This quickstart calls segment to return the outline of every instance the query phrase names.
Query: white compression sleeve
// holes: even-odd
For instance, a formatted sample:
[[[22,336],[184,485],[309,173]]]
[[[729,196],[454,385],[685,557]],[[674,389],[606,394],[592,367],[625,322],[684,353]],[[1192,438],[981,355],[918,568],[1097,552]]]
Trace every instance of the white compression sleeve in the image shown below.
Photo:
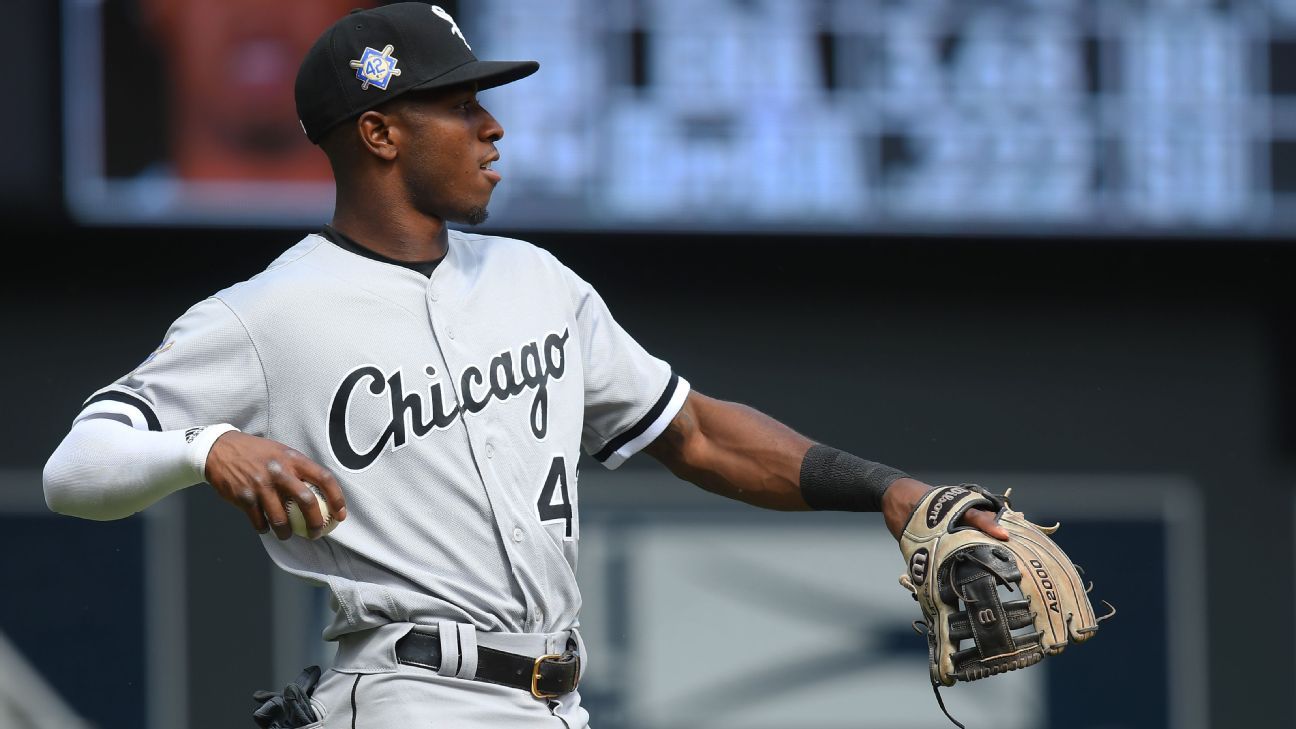
[[[83,419],[75,424],[46,464],[43,474],[44,493],[48,507],[58,513],[101,521],[127,517],[180,489],[203,481],[206,457],[217,437],[236,428],[224,424],[207,427],[189,441],[186,431],[143,431],[112,419]]]

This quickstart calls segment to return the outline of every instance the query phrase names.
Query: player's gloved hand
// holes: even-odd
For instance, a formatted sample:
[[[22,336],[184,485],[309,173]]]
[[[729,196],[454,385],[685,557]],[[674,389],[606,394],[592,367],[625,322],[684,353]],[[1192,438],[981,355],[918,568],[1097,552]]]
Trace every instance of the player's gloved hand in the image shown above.
[[[889,531],[898,540],[918,503],[932,487],[913,478],[901,478],[892,483],[883,494],[882,503],[884,520]],[[995,521],[995,512],[974,508],[968,510],[962,519],[962,522],[998,539],[1006,541],[1010,538],[1007,530]]]
[[[253,718],[257,725],[263,729],[295,729],[308,726],[321,720],[309,699],[322,674],[318,666],[309,666],[301,674],[280,693],[261,690],[254,692],[252,700],[260,706],[254,713]]]
[[[297,451],[283,444],[232,430],[220,436],[212,446],[206,461],[206,478],[221,497],[244,512],[255,529],[262,534],[271,529],[280,540],[291,538],[292,532],[284,502],[291,499],[300,506],[312,539],[317,537],[323,532],[324,522],[315,497],[307,484],[315,485],[324,495],[331,512],[339,522],[346,518],[345,501],[340,487],[331,472]]]

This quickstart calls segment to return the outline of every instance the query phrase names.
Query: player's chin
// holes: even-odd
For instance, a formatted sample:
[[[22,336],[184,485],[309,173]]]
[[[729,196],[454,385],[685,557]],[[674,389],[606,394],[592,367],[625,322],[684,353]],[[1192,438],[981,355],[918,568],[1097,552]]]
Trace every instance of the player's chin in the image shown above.
[[[470,225],[479,225],[485,222],[489,216],[488,207],[493,191],[493,185],[492,189],[478,199],[470,201],[465,207],[462,214],[462,223]]]
[[[448,215],[442,216],[449,222],[474,226],[479,225],[485,222],[489,218],[489,213],[485,204],[468,206],[457,211],[452,215]]]

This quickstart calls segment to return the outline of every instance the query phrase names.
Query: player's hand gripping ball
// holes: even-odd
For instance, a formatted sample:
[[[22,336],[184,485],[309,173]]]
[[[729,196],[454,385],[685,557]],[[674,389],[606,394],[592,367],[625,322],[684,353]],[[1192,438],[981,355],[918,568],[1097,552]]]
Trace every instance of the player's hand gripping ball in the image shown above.
[[[294,535],[306,538],[310,537],[308,524],[301,508],[295,500],[289,499],[285,503],[285,509],[288,520]],[[337,520],[333,518],[326,499],[320,489],[311,484],[306,484],[314,495],[323,521],[323,528],[319,536],[322,537],[330,533],[337,525]]]
[[[919,604],[926,621],[914,623],[925,627],[929,645],[929,665],[932,684],[951,686],[957,681],[971,681],[1036,664],[1045,656],[1060,654],[1070,642],[1081,643],[1096,634],[1100,622],[1115,613],[1096,618],[1078,569],[1049,536],[1059,527],[1038,527],[1012,508],[1007,495],[999,496],[973,485],[939,487],[928,492],[919,502],[899,540],[908,568],[899,580]],[[965,511],[974,507],[994,509],[997,521],[1011,534],[1006,543],[969,526],[956,526]]]

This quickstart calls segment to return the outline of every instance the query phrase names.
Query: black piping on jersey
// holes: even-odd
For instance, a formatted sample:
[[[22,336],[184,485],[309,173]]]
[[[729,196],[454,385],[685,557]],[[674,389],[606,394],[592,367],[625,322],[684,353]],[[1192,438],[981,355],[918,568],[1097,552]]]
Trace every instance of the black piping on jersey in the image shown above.
[[[357,674],[350,695],[350,701],[352,713],[351,728],[356,729],[357,717],[357,695],[358,685],[363,674]]]
[[[83,408],[98,402],[111,401],[127,404],[139,409],[151,431],[161,432],[162,428],[159,419],[150,405],[141,397],[119,391],[106,391],[90,398],[84,403]]]
[[[594,457],[599,462],[604,462],[623,446],[638,437],[652,426],[660,416],[667,406],[674,395],[678,385],[678,375],[673,372],[663,393],[650,410],[636,424],[608,442]]]
[[[356,254],[380,262],[403,267],[429,277],[445,257],[430,261],[413,262],[394,259],[382,255],[362,245],[329,225],[324,225],[319,234],[337,246]]]

